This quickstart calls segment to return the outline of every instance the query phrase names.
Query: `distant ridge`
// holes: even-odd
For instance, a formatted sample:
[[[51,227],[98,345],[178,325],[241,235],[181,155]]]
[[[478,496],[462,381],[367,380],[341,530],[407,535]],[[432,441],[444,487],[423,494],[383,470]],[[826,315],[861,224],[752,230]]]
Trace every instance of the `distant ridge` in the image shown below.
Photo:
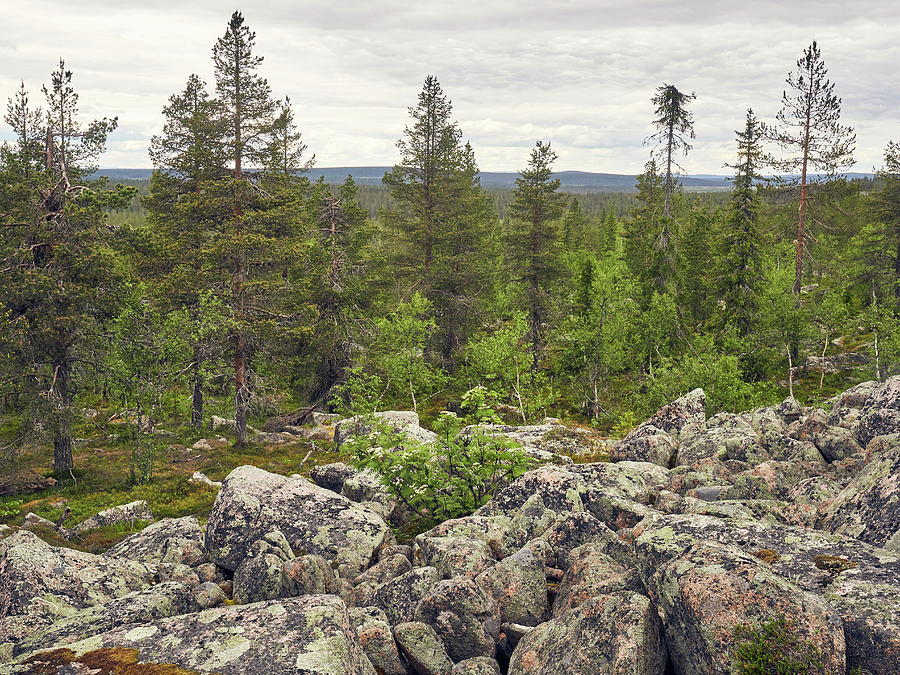
[[[614,191],[634,191],[636,179],[635,175],[576,171],[561,171],[553,175],[561,181],[561,189],[571,192]],[[356,183],[362,185],[382,185],[382,176],[392,168],[388,166],[359,166],[357,167],[316,167],[307,174],[311,180],[324,179],[326,183],[335,184],[341,183],[351,174]],[[731,184],[726,175],[698,174],[679,177],[681,182],[688,190],[706,190],[729,189]],[[483,186],[487,188],[513,188],[518,174],[514,172],[498,172],[484,171],[479,174]],[[104,168],[99,170],[97,174],[106,176],[113,180],[145,180],[150,178],[151,169]],[[847,178],[871,177],[873,174],[859,173],[848,173]]]

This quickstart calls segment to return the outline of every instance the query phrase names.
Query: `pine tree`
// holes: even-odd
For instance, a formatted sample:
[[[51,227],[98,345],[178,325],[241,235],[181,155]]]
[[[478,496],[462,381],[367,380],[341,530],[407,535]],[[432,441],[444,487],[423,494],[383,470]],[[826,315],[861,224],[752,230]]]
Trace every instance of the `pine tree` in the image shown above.
[[[557,156],[548,143],[538,141],[532,151],[527,168],[521,171],[516,181],[514,200],[509,207],[510,221],[507,234],[507,250],[513,273],[522,286],[521,296],[522,308],[528,314],[529,340],[532,349],[533,367],[537,369],[545,343],[544,326],[549,316],[552,287],[561,274],[559,218],[564,214],[566,196],[559,192],[560,179],[552,179],[552,165]]]
[[[760,251],[759,210],[757,189],[755,183],[763,179],[759,172],[765,160],[762,148],[762,126],[750,108],[747,112],[744,130],[737,132],[738,159],[736,164],[729,166],[735,170],[730,208],[727,214],[720,258],[720,270],[718,279],[719,297],[723,303],[726,322],[733,322],[742,337],[749,335],[757,310],[760,290],[764,281]]]
[[[117,118],[97,120],[86,125],[80,122],[77,93],[72,85],[72,73],[61,60],[43,91],[46,103],[42,120],[29,107],[23,87],[8,108],[7,120],[16,131],[17,143],[3,152],[0,170],[0,209],[0,265],[4,270],[4,281],[0,289],[0,300],[9,320],[2,323],[3,353],[13,354],[18,366],[22,392],[29,395],[42,424],[53,436],[55,473],[66,475],[73,469],[73,440],[74,398],[89,336],[99,334],[98,323],[114,311],[119,287],[117,266],[109,242],[109,230],[104,226],[105,210],[125,206],[134,194],[130,189],[107,190],[104,182],[87,178],[97,169],[96,160],[105,149],[106,136],[116,128]],[[42,167],[35,160],[37,139],[41,139]]]
[[[763,128],[765,136],[789,152],[790,156],[772,162],[776,169],[788,173],[799,173],[799,199],[795,245],[795,278],[793,288],[794,295],[799,297],[807,252],[810,206],[810,169],[830,174],[852,165],[856,137],[851,127],[840,124],[841,99],[834,94],[834,85],[827,78],[827,69],[816,42],[813,42],[796,64],[796,70],[788,74],[786,81],[790,90],[783,92],[781,110],[777,113],[775,125]]]
[[[225,144],[231,161],[232,181],[227,193],[220,195],[229,201],[229,229],[223,253],[230,262],[232,324],[231,341],[233,356],[235,391],[235,417],[238,445],[243,445],[246,438],[247,418],[251,395],[249,361],[251,352],[252,310],[248,279],[251,248],[257,252],[259,243],[248,213],[259,196],[252,173],[245,172],[245,165],[261,167],[271,158],[271,137],[279,111],[267,80],[257,73],[264,57],[254,55],[255,35],[246,25],[240,12],[234,12],[223,37],[215,43],[213,50],[217,97],[222,107],[226,126]]]
[[[655,107],[655,117],[653,124],[657,131],[646,140],[657,142],[657,153],[664,161],[665,171],[663,175],[664,200],[663,209],[664,216],[672,216],[672,200],[679,185],[674,173],[682,169],[674,157],[680,150],[685,157],[692,146],[687,140],[695,137],[693,126],[693,114],[688,108],[689,103],[697,97],[693,92],[689,94],[681,92],[674,85],[664,84],[658,87],[652,101]]]
[[[607,254],[615,251],[617,247],[618,233],[618,222],[615,205],[611,202],[606,210],[601,223],[599,241],[599,250],[601,254]]]

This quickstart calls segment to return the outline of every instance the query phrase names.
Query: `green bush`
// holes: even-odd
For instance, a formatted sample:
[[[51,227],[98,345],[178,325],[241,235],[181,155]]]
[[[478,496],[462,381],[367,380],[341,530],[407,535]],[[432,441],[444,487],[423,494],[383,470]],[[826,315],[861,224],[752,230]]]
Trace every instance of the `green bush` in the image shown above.
[[[733,662],[734,672],[738,675],[813,675],[824,671],[821,652],[811,643],[800,638],[797,634],[792,623],[783,617],[775,617],[754,627],[746,624],[739,624],[735,630],[736,645],[733,649]]]
[[[372,415],[367,415],[366,424],[373,431],[349,440],[345,446],[352,455],[356,467],[372,469],[380,475],[387,491],[414,514],[416,527],[422,530],[442,521],[467,515],[485,503],[502,487],[534,466],[535,461],[517,448],[517,444],[506,437],[493,435],[484,429],[476,427],[460,433],[468,423],[479,424],[497,420],[493,410],[489,407],[490,393],[482,388],[476,388],[463,396],[462,407],[467,414],[462,418],[451,412],[442,412],[434,426],[439,438],[433,443],[416,442]]]

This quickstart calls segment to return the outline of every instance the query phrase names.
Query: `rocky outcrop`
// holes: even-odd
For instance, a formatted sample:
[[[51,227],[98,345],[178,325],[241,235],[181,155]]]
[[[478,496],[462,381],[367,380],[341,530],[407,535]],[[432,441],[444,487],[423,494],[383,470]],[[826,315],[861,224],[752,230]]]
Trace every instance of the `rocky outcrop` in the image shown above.
[[[248,554],[252,543],[271,531],[278,530],[284,535],[295,553],[311,553],[320,555],[334,564],[342,576],[353,579],[376,560],[378,550],[390,541],[390,529],[380,517],[356,505],[348,499],[300,478],[289,478],[244,465],[232,471],[226,478],[210,514],[205,536],[207,553],[212,561],[228,570],[235,570]]]
[[[222,607],[137,625],[129,624],[65,646],[75,662],[81,656],[99,649],[112,647],[134,651],[142,662],[166,663],[203,672],[225,675],[277,673],[340,673],[348,675],[374,675],[375,671],[363,652],[343,601],[333,596],[306,596],[245,606]],[[56,672],[37,670],[42,663],[53,662],[58,655],[52,650],[33,654],[20,660],[20,669],[11,672]]]
[[[397,432],[401,432],[412,440],[429,444],[437,439],[437,434],[421,427],[418,414],[412,411],[384,411],[374,413],[376,422],[385,424]],[[366,416],[355,416],[340,421],[335,425],[334,436],[335,446],[339,448],[348,438],[367,434],[373,430]]]
[[[155,522],[139,532],[127,537],[103,553],[106,557],[127,559],[147,563],[155,563],[184,564],[192,567],[206,562],[206,555],[203,546],[203,531],[196,518],[190,516],[181,518],[165,519]]]
[[[90,530],[126,522],[132,522],[140,520],[150,520],[154,517],[145,500],[137,501],[103,510],[75,526],[74,533],[79,536]]]

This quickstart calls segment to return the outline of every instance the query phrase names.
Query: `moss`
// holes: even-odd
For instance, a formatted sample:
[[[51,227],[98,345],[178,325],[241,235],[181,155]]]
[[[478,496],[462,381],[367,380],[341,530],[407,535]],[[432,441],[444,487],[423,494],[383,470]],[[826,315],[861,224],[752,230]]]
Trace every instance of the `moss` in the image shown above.
[[[780,555],[776,552],[772,550],[768,549],[763,549],[756,551],[753,555],[764,562],[771,564],[776,561],[780,559]]]
[[[735,643],[732,653],[733,672],[737,675],[815,675],[826,671],[821,652],[811,643],[800,638],[794,629],[794,625],[783,617],[775,617],[756,626],[740,624],[735,627]]]
[[[814,563],[816,567],[820,569],[836,575],[846,570],[858,567],[857,563],[845,558],[838,556],[820,555],[814,557]]]
[[[199,671],[187,669],[173,664],[141,663],[137,649],[119,647],[97,649],[78,656],[72,649],[62,648],[36,654],[30,657],[24,662],[32,667],[30,671],[33,675],[55,675],[64,667],[74,665],[87,668],[96,675],[200,675]]]

